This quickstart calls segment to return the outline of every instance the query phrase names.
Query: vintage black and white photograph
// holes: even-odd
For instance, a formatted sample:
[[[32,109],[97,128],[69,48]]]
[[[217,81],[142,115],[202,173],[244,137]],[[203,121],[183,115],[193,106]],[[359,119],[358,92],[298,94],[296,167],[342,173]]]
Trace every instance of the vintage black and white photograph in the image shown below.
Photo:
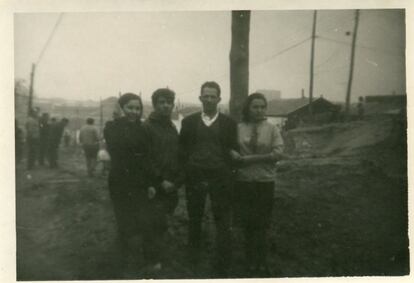
[[[406,39],[406,9],[364,9],[226,10],[173,10],[90,12],[15,12],[13,16],[14,90],[16,281],[73,280],[172,279],[280,278],[290,277],[405,276],[410,274],[408,224]]]

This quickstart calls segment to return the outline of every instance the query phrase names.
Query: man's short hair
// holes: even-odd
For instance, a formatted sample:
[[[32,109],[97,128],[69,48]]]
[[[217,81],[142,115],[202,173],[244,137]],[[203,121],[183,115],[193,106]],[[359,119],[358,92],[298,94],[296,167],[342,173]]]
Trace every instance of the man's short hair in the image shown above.
[[[204,88],[208,87],[209,88],[213,88],[217,90],[218,97],[220,97],[221,91],[219,84],[214,81],[208,81],[204,83],[203,83],[201,87],[200,94],[202,94]]]
[[[155,108],[156,103],[157,103],[159,98],[161,97],[165,97],[166,99],[171,101],[174,102],[175,98],[175,92],[170,89],[166,88],[160,88],[153,92],[151,99],[152,99],[152,104]]]
[[[90,125],[94,124],[94,119],[92,118],[87,118],[86,122],[89,126]]]

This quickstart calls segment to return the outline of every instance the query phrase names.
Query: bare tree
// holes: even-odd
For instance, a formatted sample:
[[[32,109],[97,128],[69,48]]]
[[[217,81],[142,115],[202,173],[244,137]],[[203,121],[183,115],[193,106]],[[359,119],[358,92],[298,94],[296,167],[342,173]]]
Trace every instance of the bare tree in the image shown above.
[[[249,43],[250,21],[250,11],[232,11],[232,36],[230,56],[230,87],[231,93],[229,109],[231,117],[238,121],[240,120],[242,106],[244,101],[248,95],[249,71]]]

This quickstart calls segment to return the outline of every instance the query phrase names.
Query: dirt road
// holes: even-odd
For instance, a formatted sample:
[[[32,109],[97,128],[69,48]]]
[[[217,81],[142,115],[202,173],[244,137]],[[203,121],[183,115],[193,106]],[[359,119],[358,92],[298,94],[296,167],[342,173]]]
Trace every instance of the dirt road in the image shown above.
[[[406,145],[401,129],[393,133],[392,121],[388,120],[383,123],[391,123],[386,139],[339,155],[337,151],[330,155],[284,161],[279,165],[277,183],[275,191],[275,206],[270,239],[270,261],[275,277],[310,276],[403,275],[409,272],[408,254],[407,211]],[[16,194],[17,270],[18,280],[69,280],[142,278],[142,273],[138,268],[127,273],[122,268],[122,260],[116,244],[116,225],[104,177],[87,178],[83,157],[79,148],[62,148],[61,153],[61,169],[38,168],[30,172],[26,171],[23,163],[17,166]],[[211,273],[209,261],[212,254],[214,228],[211,224],[211,216],[207,215],[205,251],[200,269],[196,272],[192,270],[185,254],[185,246],[187,218],[183,193],[181,193],[180,203],[171,221],[167,239],[166,264],[160,278],[208,278]],[[234,227],[234,253],[233,276],[243,277],[243,257],[240,231]]]

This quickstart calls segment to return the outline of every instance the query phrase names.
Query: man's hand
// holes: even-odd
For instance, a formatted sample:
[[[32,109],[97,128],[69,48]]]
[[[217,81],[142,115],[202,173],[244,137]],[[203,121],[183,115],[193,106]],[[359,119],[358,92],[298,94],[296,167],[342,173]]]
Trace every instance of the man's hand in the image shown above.
[[[175,189],[175,184],[167,180],[165,180],[161,183],[161,187],[166,193],[170,193],[174,191]]]
[[[153,199],[155,197],[156,193],[156,192],[155,188],[151,186],[150,188],[149,186],[147,193],[148,193],[148,197],[149,199]]]

